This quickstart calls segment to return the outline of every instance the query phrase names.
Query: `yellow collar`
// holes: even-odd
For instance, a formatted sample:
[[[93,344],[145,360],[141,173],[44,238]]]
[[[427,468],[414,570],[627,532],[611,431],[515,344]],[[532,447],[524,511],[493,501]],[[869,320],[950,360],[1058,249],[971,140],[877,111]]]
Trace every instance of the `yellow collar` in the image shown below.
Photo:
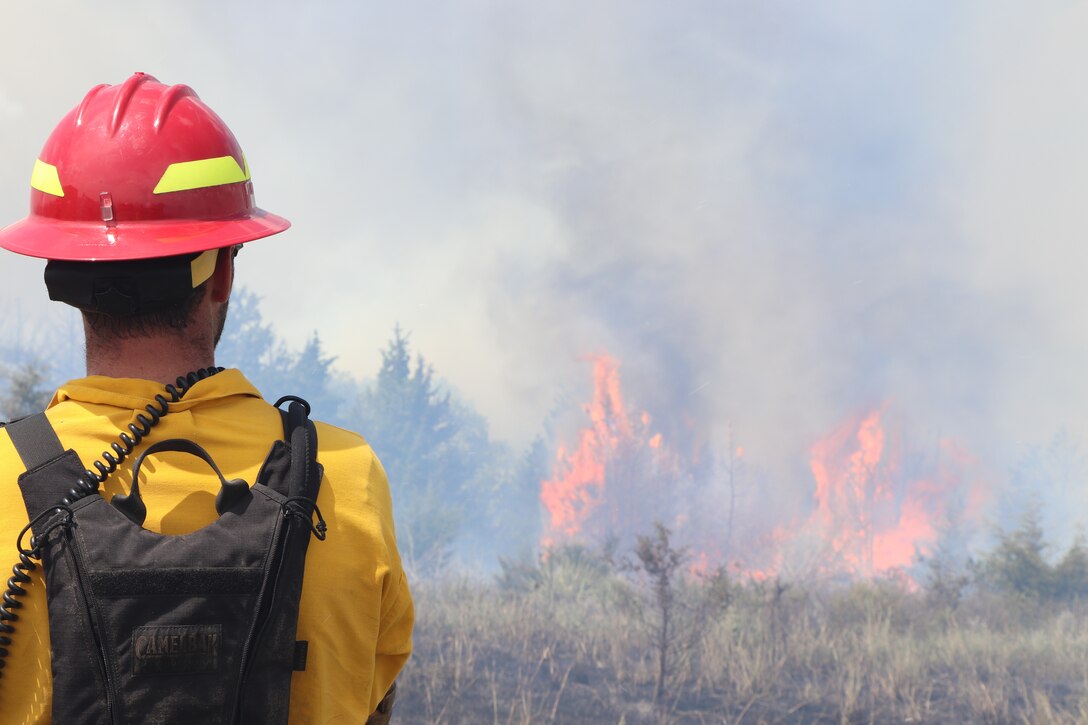
[[[156,395],[164,394],[164,385],[157,382],[131,378],[116,378],[104,376],[91,376],[70,381],[58,388],[48,407],[52,407],[68,400],[90,404],[107,405],[127,409],[140,409],[154,400]],[[171,410],[185,410],[199,403],[239,395],[261,398],[259,392],[238,369],[227,369],[220,373],[195,384],[178,403],[171,404]]]

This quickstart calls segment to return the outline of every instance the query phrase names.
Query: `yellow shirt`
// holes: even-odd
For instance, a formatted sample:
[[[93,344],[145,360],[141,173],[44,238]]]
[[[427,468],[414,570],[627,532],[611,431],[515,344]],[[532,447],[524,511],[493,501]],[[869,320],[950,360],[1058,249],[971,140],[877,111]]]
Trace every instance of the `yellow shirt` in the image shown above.
[[[328,525],[327,541],[311,540],[307,554],[297,638],[310,642],[306,670],[293,673],[289,723],[362,723],[375,708],[410,655],[414,608],[395,542],[389,486],[383,468],[367,443],[357,434],[317,422],[320,463],[325,469],[317,503]],[[241,478],[252,483],[273,442],[283,437],[280,415],[237,370],[228,370],[194,385],[103,487],[106,499],[130,488],[132,459],[151,442],[173,438],[194,439],[208,451],[227,478]],[[69,382],[58,390],[46,412],[64,447],[74,449],[88,468],[163,387],[147,380],[90,377]],[[0,717],[5,725],[50,723],[51,682],[47,611],[40,566],[27,588],[0,683]],[[149,477],[140,487],[148,512],[145,528],[167,534],[183,534],[200,528],[215,519],[214,498],[220,483],[198,458],[166,453],[156,457]],[[0,565],[6,572],[17,559],[16,536],[28,521],[16,480],[25,469],[7,434],[0,428],[0,482],[7,505],[0,507]]]

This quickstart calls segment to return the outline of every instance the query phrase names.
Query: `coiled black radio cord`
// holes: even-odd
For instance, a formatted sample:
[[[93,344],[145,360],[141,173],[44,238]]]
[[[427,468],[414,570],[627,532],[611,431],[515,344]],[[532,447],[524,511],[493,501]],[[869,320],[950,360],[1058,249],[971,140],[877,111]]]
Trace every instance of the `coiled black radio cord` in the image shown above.
[[[100,487],[169,411],[169,404],[178,402],[196,383],[223,371],[222,367],[210,367],[191,372],[184,376],[179,376],[174,383],[165,386],[165,395],[157,394],[153,402],[145,406],[146,415],[142,412],[137,413],[135,423],[128,424],[127,429],[119,434],[118,440],[110,444],[111,450],[104,451],[99,460],[93,461],[93,469],[87,468],[58,505],[67,507],[81,499],[98,492]],[[16,598],[25,596],[26,592],[22,585],[30,582],[31,578],[28,573],[38,568],[33,559],[40,559],[40,549],[34,537],[30,537],[30,549],[22,549],[20,534],[19,549],[19,560],[12,568],[13,575],[6,581],[7,589],[3,594],[0,606],[0,676],[5,665],[14,628],[12,623],[19,618],[15,611],[24,605]]]

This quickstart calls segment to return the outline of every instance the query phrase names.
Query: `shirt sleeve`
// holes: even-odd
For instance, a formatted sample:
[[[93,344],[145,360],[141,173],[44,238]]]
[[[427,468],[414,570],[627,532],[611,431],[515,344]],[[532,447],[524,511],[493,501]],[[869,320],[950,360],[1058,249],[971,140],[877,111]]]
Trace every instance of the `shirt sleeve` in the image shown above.
[[[375,652],[375,664],[370,697],[370,713],[374,711],[392,685],[411,654],[414,619],[414,606],[406,575],[399,555],[392,512],[392,498],[389,483],[383,466],[375,455],[371,472],[371,504],[375,507],[381,522],[381,535],[384,539],[385,563],[388,567],[382,580],[382,595]]]
[[[370,700],[371,705],[370,712],[374,711],[391,686],[411,654],[412,646],[411,638],[414,622],[414,608],[406,576],[399,564],[396,569],[389,572],[383,589],[381,617],[376,648],[375,669]]]

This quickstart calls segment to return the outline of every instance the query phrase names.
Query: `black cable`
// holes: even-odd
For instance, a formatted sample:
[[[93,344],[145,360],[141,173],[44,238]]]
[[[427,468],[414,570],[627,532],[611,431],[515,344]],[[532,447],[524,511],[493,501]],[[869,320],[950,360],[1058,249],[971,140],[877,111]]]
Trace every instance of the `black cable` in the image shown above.
[[[169,402],[163,394],[156,395],[154,402],[145,406],[146,416],[142,412],[136,413],[136,422],[128,424],[128,432],[121,431],[116,442],[111,443],[109,450],[103,452],[100,460],[93,461],[93,470],[88,468],[64,497],[58,507],[66,507],[87,496],[98,493],[100,485],[107,480],[169,411],[169,404],[178,402],[196,383],[223,371],[222,367],[210,367],[191,372],[176,379],[175,383],[165,385],[165,393],[170,396]],[[41,553],[35,537],[31,537],[30,549],[22,549],[20,534],[19,551],[19,560],[13,567],[13,575],[6,581],[7,589],[3,594],[0,609],[0,677],[5,665],[14,628],[11,623],[19,619],[15,611],[24,605],[16,598],[27,595],[22,585],[32,581],[28,573],[38,568],[33,559],[40,559]]]
[[[3,603],[0,607],[0,676],[2,676],[4,667],[11,643],[10,635],[14,633],[14,627],[9,623],[18,619],[18,615],[13,611],[22,607],[22,603],[15,598],[19,596],[25,596],[26,591],[21,585],[31,582],[31,577],[26,573],[35,570],[37,566],[28,555],[20,552],[19,561],[12,567],[13,574],[7,581],[7,588],[2,597]]]

